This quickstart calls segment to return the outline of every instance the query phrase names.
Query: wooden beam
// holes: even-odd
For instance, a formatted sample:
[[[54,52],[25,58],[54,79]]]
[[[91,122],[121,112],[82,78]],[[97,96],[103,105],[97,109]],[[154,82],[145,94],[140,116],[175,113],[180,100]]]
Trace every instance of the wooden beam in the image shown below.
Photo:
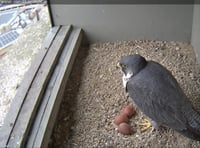
[[[4,121],[4,123],[1,129],[0,130],[0,147],[3,146],[3,147],[7,145],[8,141],[10,138],[11,133],[14,127],[16,121],[19,114],[25,98],[29,90],[41,64],[45,57],[48,50],[56,36],[60,28],[59,26],[52,28],[46,37],[42,46],[32,63],[29,69],[26,73],[23,80],[20,85],[11,105],[8,113]]]
[[[29,70],[26,74],[24,78],[14,99],[10,109],[8,113],[3,126],[0,130],[0,147],[47,147],[55,122],[64,91],[65,86],[71,70],[77,51],[81,44],[83,33],[81,29],[70,26],[57,26],[59,27],[54,27],[46,38],[42,48],[37,55]]]
[[[62,98],[66,83],[72,67],[76,54],[81,43],[82,38],[83,34],[81,29],[75,28],[73,28],[62,54],[58,64],[55,69],[52,76],[46,91],[44,97],[43,101],[39,110],[34,124],[32,128],[32,131],[29,136],[26,147],[47,147],[53,128],[57,115]]]
[[[55,39],[52,44],[47,53],[44,60],[41,65],[28,93],[21,109],[18,117],[12,132],[8,143],[8,147],[17,147],[15,146],[23,147],[25,143],[26,139],[27,141],[29,131],[34,118],[35,118],[36,112],[42,99],[47,85],[56,64],[64,46],[67,38],[70,32],[71,28],[70,26],[62,26],[56,36]]]

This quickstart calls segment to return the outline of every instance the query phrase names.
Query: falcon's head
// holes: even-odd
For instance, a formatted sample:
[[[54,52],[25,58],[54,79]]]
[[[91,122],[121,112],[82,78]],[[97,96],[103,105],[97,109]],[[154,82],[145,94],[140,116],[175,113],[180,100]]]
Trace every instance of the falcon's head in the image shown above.
[[[118,65],[118,67],[120,67],[123,74],[123,84],[125,88],[126,86],[126,84],[130,78],[137,74],[138,72],[146,66],[147,62],[144,57],[143,57],[138,54],[134,54],[134,55],[123,56],[119,62]]]

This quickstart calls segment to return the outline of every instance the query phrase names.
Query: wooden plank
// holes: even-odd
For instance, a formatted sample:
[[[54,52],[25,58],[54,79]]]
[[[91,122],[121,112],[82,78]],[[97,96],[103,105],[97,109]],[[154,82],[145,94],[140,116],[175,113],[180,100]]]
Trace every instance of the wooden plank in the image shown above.
[[[44,97],[42,101],[36,117],[30,132],[29,138],[28,138],[26,147],[33,147],[35,139],[37,135],[40,125],[41,121],[43,117],[44,113],[45,110],[51,94],[51,92],[55,84],[55,82],[60,71],[60,64],[58,64],[55,69],[52,75],[49,83],[46,90]],[[62,54],[61,57],[61,59],[63,59],[63,55],[65,54]]]
[[[8,141],[16,120],[20,111],[21,107],[23,104],[25,98],[35,76],[44,58],[56,35],[60,28],[59,26],[52,28],[46,37],[43,43],[41,48],[38,53],[35,57],[28,71],[26,72],[23,80],[19,87],[14,99],[11,105],[8,113],[4,121],[4,123],[1,129],[0,130],[0,146],[1,146],[5,147]]]
[[[42,122],[41,125],[37,138],[35,142],[35,146],[47,147],[54,125],[60,105],[64,92],[67,82],[69,75],[77,53],[78,49],[80,46],[83,34],[81,29],[77,29],[75,30],[74,31],[74,37],[71,41],[71,44],[69,41],[69,50],[65,58],[63,63],[67,63],[67,65],[63,65],[63,67],[60,72],[53,91],[49,100],[47,108],[45,111],[44,117]],[[43,130],[41,129],[45,129],[45,133],[42,133]],[[42,139],[41,139],[38,137],[42,137]]]
[[[81,43],[82,37],[82,33],[81,29],[74,28],[69,38],[64,50],[65,53],[63,54],[64,56],[60,59],[59,66],[60,71],[59,72],[57,76],[56,74],[56,79],[53,79],[54,83],[53,88],[49,87],[50,88],[47,92],[48,94],[44,97],[48,97],[48,101],[44,109],[46,110],[40,110],[43,116],[40,120],[40,124],[37,130],[37,135],[35,135],[34,145],[29,145],[29,142],[27,146],[28,147],[47,147],[53,128],[57,115],[62,98],[66,83],[69,75],[76,55]]]
[[[29,147],[33,147],[35,139],[35,138],[37,135],[38,130],[40,126],[41,121],[43,117],[44,112],[46,108],[47,104],[49,100],[50,94],[51,96],[51,91],[53,90],[55,83],[61,68],[61,64],[65,64],[63,63],[64,59],[65,55],[66,57],[67,51],[65,47],[62,52],[61,56],[57,65],[55,68],[55,69],[52,75],[48,85],[42,101],[36,117],[34,122],[33,125],[28,141],[26,146]]]
[[[51,75],[52,72],[54,68],[62,50],[65,42],[69,34],[71,26],[62,26],[56,36],[46,56],[41,65],[33,82],[30,89],[29,90],[24,103],[21,109],[15,125],[11,134],[11,136],[8,143],[8,147],[23,147],[28,136],[30,128],[34,118],[40,102]]]

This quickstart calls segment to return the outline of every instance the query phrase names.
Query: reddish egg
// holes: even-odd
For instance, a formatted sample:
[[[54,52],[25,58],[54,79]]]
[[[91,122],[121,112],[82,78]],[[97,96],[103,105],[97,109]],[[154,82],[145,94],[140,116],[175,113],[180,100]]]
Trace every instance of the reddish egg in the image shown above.
[[[125,106],[122,112],[122,113],[127,115],[129,117],[133,116],[135,113],[135,111],[133,105],[129,104],[130,105]]]
[[[133,131],[130,125],[126,123],[123,123],[119,124],[118,128],[118,132],[124,135],[128,135],[132,134]]]
[[[128,115],[122,114],[118,115],[117,115],[114,120],[114,122],[117,126],[118,125],[123,122],[128,123],[129,120],[127,116]]]

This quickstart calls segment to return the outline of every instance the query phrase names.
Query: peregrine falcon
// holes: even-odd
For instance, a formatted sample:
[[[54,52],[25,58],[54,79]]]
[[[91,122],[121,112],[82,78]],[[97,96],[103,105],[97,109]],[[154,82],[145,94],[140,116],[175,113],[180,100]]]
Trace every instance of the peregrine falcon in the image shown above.
[[[151,121],[152,126],[165,126],[171,128],[176,131],[192,139],[200,141],[200,114],[196,111],[176,80],[168,70],[164,67],[158,63],[153,61],[148,61],[143,57],[138,54],[123,56],[118,64],[121,68],[123,75],[123,84],[129,95],[133,100],[137,106]]]

